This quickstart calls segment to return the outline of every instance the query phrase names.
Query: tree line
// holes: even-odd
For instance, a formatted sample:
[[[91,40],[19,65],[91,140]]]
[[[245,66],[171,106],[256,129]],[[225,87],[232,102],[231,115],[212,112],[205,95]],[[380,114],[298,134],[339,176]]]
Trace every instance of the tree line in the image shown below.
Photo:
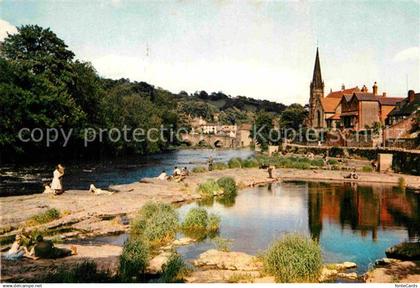
[[[132,154],[148,154],[166,150],[180,144],[177,139],[153,142],[146,140],[139,142],[98,140],[87,147],[83,145],[83,129],[90,128],[102,129],[142,127],[146,129],[162,127],[176,129],[183,127],[188,129],[191,117],[201,117],[210,121],[216,121],[226,124],[252,123],[260,113],[267,113],[273,118],[278,117],[287,106],[264,100],[258,100],[241,96],[231,97],[220,92],[208,93],[204,91],[189,94],[184,91],[176,94],[143,82],[131,81],[127,79],[114,80],[100,77],[90,63],[75,59],[75,55],[61,39],[52,30],[35,25],[22,25],[16,34],[8,35],[0,45],[0,161],[5,162],[23,160],[34,160],[58,157],[63,158],[89,157],[94,158],[104,155],[118,156]],[[22,142],[18,135],[22,128],[44,128],[73,129],[75,132],[65,148],[60,140],[48,147],[43,142]]]

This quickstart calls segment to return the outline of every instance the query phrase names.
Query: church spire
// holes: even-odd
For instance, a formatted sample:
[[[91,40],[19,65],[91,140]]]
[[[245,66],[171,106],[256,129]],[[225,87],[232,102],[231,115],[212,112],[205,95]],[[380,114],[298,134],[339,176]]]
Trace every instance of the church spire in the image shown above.
[[[313,77],[311,85],[314,88],[323,89],[324,87],[323,80],[322,82],[321,69],[320,64],[318,47],[317,47],[315,63],[314,68]]]

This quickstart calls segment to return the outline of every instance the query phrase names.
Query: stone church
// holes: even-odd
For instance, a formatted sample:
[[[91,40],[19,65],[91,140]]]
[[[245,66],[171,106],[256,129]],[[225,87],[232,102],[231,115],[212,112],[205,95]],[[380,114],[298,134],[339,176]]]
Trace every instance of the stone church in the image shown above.
[[[378,94],[378,84],[375,82],[370,93],[365,85],[360,90],[357,86],[352,88],[346,89],[343,84],[340,91],[331,91],[324,97],[324,83],[322,79],[318,47],[317,49],[312,81],[310,85],[309,112],[307,120],[307,126],[314,128],[340,128],[356,130],[362,130],[372,126],[376,122],[384,123],[388,115],[402,98],[394,97],[387,97],[385,92],[380,97]]]

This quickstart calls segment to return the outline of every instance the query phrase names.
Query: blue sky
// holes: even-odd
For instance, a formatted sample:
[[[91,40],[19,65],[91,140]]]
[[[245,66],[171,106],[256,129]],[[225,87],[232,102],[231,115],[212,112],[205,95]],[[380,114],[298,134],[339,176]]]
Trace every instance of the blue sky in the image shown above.
[[[27,24],[37,24],[44,27],[49,27],[63,39],[79,59],[92,62],[100,75],[113,78],[127,77],[133,80],[146,81],[174,92],[182,90],[193,92],[197,90],[222,91],[233,96],[242,95],[263,99],[269,99],[288,104],[296,102],[307,103],[317,42],[320,50],[322,72],[326,90],[339,90],[343,82],[347,87],[365,84],[370,88],[376,80],[381,94],[385,90],[389,96],[406,96],[406,79],[408,74],[408,88],[420,91],[420,1],[234,1],[221,0],[207,1],[116,1],[16,1],[0,0],[0,40],[7,31],[13,32],[16,26]]]

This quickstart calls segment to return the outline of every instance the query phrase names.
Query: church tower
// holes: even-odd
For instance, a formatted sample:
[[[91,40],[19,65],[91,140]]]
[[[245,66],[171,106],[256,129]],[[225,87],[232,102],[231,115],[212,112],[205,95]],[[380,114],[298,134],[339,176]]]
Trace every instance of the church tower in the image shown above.
[[[313,127],[320,127],[320,121],[321,115],[316,115],[320,113],[319,112],[316,106],[320,104],[319,98],[320,99],[324,97],[324,83],[322,80],[321,71],[318,48],[317,48],[312,83],[311,81],[310,88],[309,109],[308,126]]]

